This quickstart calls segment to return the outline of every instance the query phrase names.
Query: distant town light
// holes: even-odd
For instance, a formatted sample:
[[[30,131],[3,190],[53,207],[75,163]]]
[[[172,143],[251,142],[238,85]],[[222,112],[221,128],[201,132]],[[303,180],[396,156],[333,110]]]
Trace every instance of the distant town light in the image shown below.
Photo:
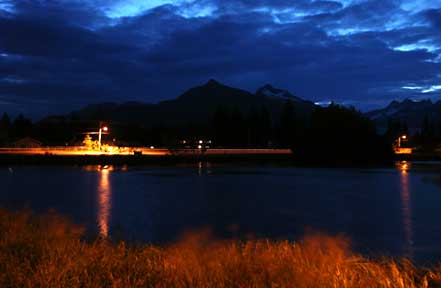
[[[198,149],[202,149],[202,145],[198,145]]]
[[[402,139],[407,139],[407,135],[402,135]]]
[[[108,130],[108,127],[106,126],[105,126],[101,129],[105,132],[109,131]]]
[[[203,140],[199,140],[199,144],[203,144]]]
[[[154,149],[154,146],[150,146],[150,149]]]

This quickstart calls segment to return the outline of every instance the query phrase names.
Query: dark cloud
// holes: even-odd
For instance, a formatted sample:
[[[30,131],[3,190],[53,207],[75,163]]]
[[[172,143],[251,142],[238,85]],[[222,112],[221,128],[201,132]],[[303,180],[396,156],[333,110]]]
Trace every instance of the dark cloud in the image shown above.
[[[441,31],[441,9],[432,9],[425,11],[425,13],[426,16],[435,28]]]
[[[289,89],[299,96],[313,100],[331,100],[354,104],[363,109],[383,105],[396,98],[438,96],[441,90],[432,89],[430,93],[421,93],[441,84],[441,67],[440,10],[432,5],[414,12],[404,9],[401,1],[358,1],[352,4],[347,1],[273,0],[197,0],[189,2],[170,1],[150,10],[127,8],[119,13],[125,17],[111,17],[105,12],[123,4],[134,5],[134,1],[91,1],[81,0],[53,1],[0,1],[0,109],[12,112],[26,112],[38,117],[51,112],[66,112],[88,103],[135,100],[154,102],[175,97],[187,88],[204,82],[209,78],[216,78],[228,84],[253,91],[267,82]],[[415,87],[420,89],[406,89],[402,87]]]

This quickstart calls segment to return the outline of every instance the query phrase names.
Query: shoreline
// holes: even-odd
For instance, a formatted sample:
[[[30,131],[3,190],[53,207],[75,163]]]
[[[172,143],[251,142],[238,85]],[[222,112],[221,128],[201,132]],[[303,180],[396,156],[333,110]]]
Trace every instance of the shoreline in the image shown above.
[[[73,149],[62,147],[55,147],[53,148],[32,148],[28,149],[20,148],[0,148],[0,166],[17,165],[144,165],[155,164],[168,165],[186,163],[211,162],[216,163],[235,163],[268,164],[285,165],[297,167],[327,167],[331,168],[358,167],[388,167],[399,161],[420,162],[432,162],[441,161],[441,156],[429,154],[396,154],[391,161],[362,163],[352,163],[348,160],[342,161],[338,158],[333,161],[322,161],[315,159],[299,159],[298,155],[289,149],[208,149],[204,150],[196,149],[156,149],[142,147],[136,148],[125,148],[120,152],[116,153],[89,151],[79,148]]]

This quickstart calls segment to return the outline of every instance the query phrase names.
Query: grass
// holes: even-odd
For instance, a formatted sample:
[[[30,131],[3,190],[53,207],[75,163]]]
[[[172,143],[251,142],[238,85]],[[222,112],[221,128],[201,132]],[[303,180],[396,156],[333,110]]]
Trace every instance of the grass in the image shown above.
[[[161,247],[153,246],[132,247],[123,243],[113,244],[105,240],[87,242],[82,240],[83,228],[74,226],[65,219],[53,213],[37,216],[28,211],[13,212],[0,210],[0,287],[395,287],[441,287],[441,269],[437,268],[430,270],[417,268],[409,261],[396,262],[390,259],[376,260],[367,259],[351,251],[349,241],[343,238],[320,235],[307,236],[297,243],[266,241],[217,241],[210,239],[208,233],[193,234],[187,236],[177,244]]]

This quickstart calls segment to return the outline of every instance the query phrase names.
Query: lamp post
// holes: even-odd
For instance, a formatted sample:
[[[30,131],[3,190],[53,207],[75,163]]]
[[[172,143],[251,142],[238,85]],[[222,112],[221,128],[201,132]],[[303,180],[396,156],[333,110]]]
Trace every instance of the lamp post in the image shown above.
[[[107,132],[108,131],[108,127],[106,126],[102,127],[100,126],[98,134],[99,134],[98,139],[99,137],[98,142],[99,142],[98,145],[99,151],[101,151],[101,144],[102,134],[103,132]]]
[[[401,143],[402,139],[403,141],[407,139],[407,135],[403,135],[399,137],[398,140],[398,148],[401,148]]]

